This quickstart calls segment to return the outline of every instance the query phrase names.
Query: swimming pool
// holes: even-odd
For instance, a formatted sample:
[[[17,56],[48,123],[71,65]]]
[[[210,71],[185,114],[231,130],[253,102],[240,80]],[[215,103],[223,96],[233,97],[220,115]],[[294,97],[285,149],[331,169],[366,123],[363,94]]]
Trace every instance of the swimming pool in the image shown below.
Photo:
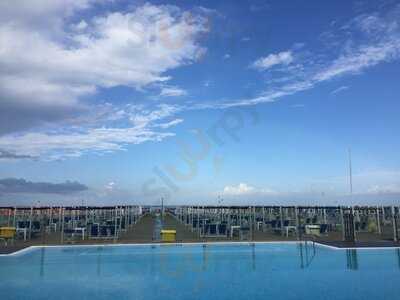
[[[33,248],[15,255],[0,257],[0,299],[155,299],[286,299],[399,299],[400,273],[400,249],[379,249],[339,250],[309,243],[259,243],[253,244],[164,245],[86,246]]]

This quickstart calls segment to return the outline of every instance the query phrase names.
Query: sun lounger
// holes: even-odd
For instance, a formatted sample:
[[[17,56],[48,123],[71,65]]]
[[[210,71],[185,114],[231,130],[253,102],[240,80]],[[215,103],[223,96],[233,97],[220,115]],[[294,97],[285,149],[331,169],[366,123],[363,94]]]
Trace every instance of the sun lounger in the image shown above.
[[[99,235],[99,224],[92,224],[90,227],[90,238],[97,238]]]
[[[328,230],[328,224],[320,224],[320,234],[327,234]]]

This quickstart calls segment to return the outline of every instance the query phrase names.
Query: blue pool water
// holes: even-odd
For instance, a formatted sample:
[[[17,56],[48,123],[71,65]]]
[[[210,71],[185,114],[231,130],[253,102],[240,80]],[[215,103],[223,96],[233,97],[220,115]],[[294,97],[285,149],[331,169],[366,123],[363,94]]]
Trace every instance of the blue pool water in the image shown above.
[[[227,299],[231,300],[240,299],[364,299],[400,299],[400,253],[398,249],[367,250],[336,250],[316,245],[273,243],[271,244],[215,245],[155,246],[113,246],[37,248],[12,256],[0,256],[0,299],[149,299]]]

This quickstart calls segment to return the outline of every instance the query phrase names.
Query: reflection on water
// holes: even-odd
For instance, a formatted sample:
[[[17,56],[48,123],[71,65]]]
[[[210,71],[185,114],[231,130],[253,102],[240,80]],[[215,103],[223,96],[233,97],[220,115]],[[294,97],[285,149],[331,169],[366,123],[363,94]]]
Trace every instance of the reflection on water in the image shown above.
[[[43,247],[41,248],[40,263],[40,277],[43,278],[44,276],[44,269],[45,253],[45,249],[47,249]]]
[[[320,248],[311,242],[300,242],[293,246],[290,256],[285,259],[285,254],[268,250],[265,245],[258,245],[253,243],[240,247],[237,253],[233,252],[229,248],[226,254],[219,250],[217,246],[204,245],[196,251],[191,252],[185,249],[181,251],[170,251],[165,247],[150,247],[147,258],[147,264],[145,256],[141,256],[139,260],[132,259],[132,253],[126,253],[121,256],[115,255],[110,255],[109,250],[98,246],[93,256],[80,253],[74,253],[78,261],[87,258],[86,264],[92,256],[93,271],[93,275],[100,279],[108,273],[108,268],[124,264],[124,255],[129,255],[129,263],[134,263],[137,267],[129,270],[131,276],[136,276],[136,270],[141,269],[143,274],[148,273],[153,278],[165,278],[161,281],[176,280],[185,280],[188,275],[197,277],[196,290],[201,290],[207,283],[207,277],[202,277],[204,273],[219,274],[226,269],[237,272],[250,272],[255,274],[267,268],[273,270],[279,270],[289,265],[298,270],[313,270],[312,266],[317,267],[324,264],[331,264],[335,256],[341,258],[328,269],[345,269],[360,272],[360,258],[364,268],[368,268],[372,262],[369,250],[346,249],[333,251],[327,256],[328,249]],[[44,281],[54,273],[53,263],[55,250],[41,247],[36,254],[36,271],[40,280]],[[390,250],[381,258],[386,260],[386,264],[391,264],[392,268],[400,270],[400,248]],[[230,254],[235,257],[232,261],[228,262],[227,258]],[[64,260],[64,255],[56,258]],[[290,252],[289,247],[283,251]],[[111,265],[109,259],[115,260]],[[171,250],[177,249],[171,246]],[[165,288],[169,287],[166,283]]]
[[[213,250],[209,245],[203,244],[201,252],[201,256],[196,259],[196,255],[192,253],[183,253],[178,261],[178,263],[166,253],[159,253],[159,247],[151,246],[149,261],[147,268],[152,276],[160,271],[168,276],[175,277],[184,276],[185,271],[189,269],[193,272],[206,272],[214,267],[208,264],[215,264]],[[312,263],[316,255],[316,247],[314,243],[306,242],[297,243],[297,251],[299,259],[299,265],[300,269],[308,268]],[[253,272],[257,272],[257,262],[256,258],[258,245],[251,243],[248,247],[247,265]],[[353,249],[346,250],[347,268],[353,270],[357,270],[358,266],[357,251]],[[97,247],[94,262],[97,277],[101,277],[104,251],[103,247]],[[46,253],[46,248],[42,247],[39,253],[39,274],[42,279],[45,275]],[[400,268],[400,250],[396,248],[395,253],[398,267]]]
[[[315,282],[316,289],[323,287],[318,293],[325,295],[327,290],[339,300],[347,300],[350,292],[354,299],[397,299],[395,291],[400,279],[400,249],[372,250],[343,249],[334,250],[309,242],[281,244],[264,244],[252,243],[236,245],[152,246],[128,247],[83,247],[63,249],[59,248],[39,248],[24,255],[0,259],[0,299],[11,299],[3,296],[11,293],[26,292],[34,293],[30,299],[43,299],[44,293],[58,299],[109,299],[113,295],[119,295],[119,299],[166,299],[171,300],[224,298],[233,300],[240,299],[306,299],[313,298],[316,292],[308,288],[311,282]],[[291,289],[285,289],[285,282],[292,278],[296,278]],[[374,286],[383,286],[379,291],[385,293],[380,296]],[[21,289],[21,282],[27,285],[26,289]],[[55,296],[55,288],[62,297]],[[338,292],[337,285],[342,287]],[[18,295],[12,299],[20,299]]]
[[[202,272],[207,272],[214,269],[218,260],[215,260],[215,250],[207,245],[203,245],[197,257],[195,253],[186,252],[182,254],[179,260],[175,260],[174,256],[170,257],[167,253],[159,253],[158,247],[152,247],[150,253],[147,268],[150,274],[154,275],[161,271],[165,275],[176,278],[184,276],[188,270],[195,273]],[[316,258],[316,254],[321,251],[314,243],[306,242],[301,242],[297,244],[298,265],[300,269],[305,269],[311,266],[313,262],[320,259]],[[258,268],[257,264],[262,264],[264,260],[262,252],[257,252],[257,244],[250,244],[245,252],[247,252],[243,267],[245,266],[254,272],[256,272]],[[359,271],[360,267],[360,259],[359,255],[361,255],[357,249],[337,250],[340,257],[343,250],[346,262],[345,266],[347,270]],[[46,257],[49,253],[45,251],[52,251],[43,247],[37,253],[39,277],[43,279],[50,274],[44,274],[51,272],[51,269],[46,269]],[[104,249],[98,246],[93,262],[96,266],[95,270],[98,278],[102,276],[102,269]],[[400,270],[400,247],[393,250],[390,260],[393,266]],[[260,256],[258,262],[255,256]],[[317,261],[316,264],[321,263]]]
[[[153,240],[159,242],[161,241],[161,235],[162,225],[162,221],[159,215],[157,215],[156,218],[154,227],[153,236]]]
[[[203,252],[202,259],[202,269],[204,272],[207,268],[207,256],[206,245],[203,245],[203,250],[202,254]]]
[[[102,249],[103,248],[99,247],[96,249],[98,250],[97,261],[97,266],[96,270],[97,272],[97,276],[100,277],[101,273],[101,269],[102,253]]]
[[[304,262],[303,249],[303,245],[301,242],[298,246],[299,251],[300,263],[300,268],[303,269],[304,267]]]
[[[347,269],[352,270],[358,270],[358,259],[357,250],[355,249],[346,249],[346,255],[347,265]]]
[[[255,271],[256,269],[256,263],[255,248],[255,244],[253,243],[251,247],[252,247],[252,270]]]
[[[300,242],[298,245],[298,250],[300,261],[300,268],[303,269],[309,267],[313,261],[316,255],[316,250],[315,243],[310,243],[306,241],[304,243]]]

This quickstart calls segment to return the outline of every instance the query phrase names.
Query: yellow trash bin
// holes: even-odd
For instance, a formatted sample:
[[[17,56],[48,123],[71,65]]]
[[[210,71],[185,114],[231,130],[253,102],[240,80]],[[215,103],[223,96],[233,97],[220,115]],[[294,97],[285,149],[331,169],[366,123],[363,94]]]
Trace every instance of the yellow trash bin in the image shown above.
[[[4,240],[6,246],[9,240],[13,241],[14,238],[16,234],[16,228],[14,227],[0,227],[0,240]]]
[[[0,227],[0,238],[7,239],[11,239],[15,237],[16,233],[16,228],[14,227]]]
[[[162,242],[175,242],[176,240],[176,230],[161,230],[161,234]]]

